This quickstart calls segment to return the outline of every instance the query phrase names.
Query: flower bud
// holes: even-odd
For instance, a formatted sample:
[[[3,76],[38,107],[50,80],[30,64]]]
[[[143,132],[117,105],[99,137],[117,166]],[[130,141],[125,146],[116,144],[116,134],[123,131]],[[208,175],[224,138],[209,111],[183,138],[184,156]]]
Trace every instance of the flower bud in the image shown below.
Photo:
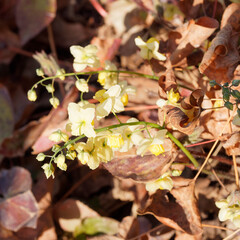
[[[36,91],[32,89],[28,91],[27,94],[29,100],[32,101],[36,101],[37,98]]]

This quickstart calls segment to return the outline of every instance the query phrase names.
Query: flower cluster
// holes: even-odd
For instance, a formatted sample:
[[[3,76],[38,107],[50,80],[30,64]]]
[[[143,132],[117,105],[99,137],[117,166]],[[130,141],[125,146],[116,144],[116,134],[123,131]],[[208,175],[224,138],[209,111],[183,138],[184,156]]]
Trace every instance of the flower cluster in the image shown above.
[[[220,210],[218,216],[220,221],[224,221],[228,220],[232,221],[232,222],[235,226],[239,228],[240,226],[240,192],[238,191],[234,192],[233,192],[226,198],[228,199],[223,199],[215,203],[218,208],[220,208]]]
[[[134,87],[128,85],[127,81],[119,81],[118,77],[117,68],[112,62],[106,61],[104,66],[105,70],[99,72],[98,81],[104,88],[96,92],[93,98],[97,100],[98,104],[93,104],[83,100],[82,94],[89,91],[88,82],[90,77],[86,80],[75,75],[76,79],[75,85],[81,93],[81,100],[79,103],[71,102],[68,106],[68,111],[69,121],[64,132],[60,130],[53,132],[48,138],[55,143],[52,148],[53,156],[50,156],[40,153],[36,156],[38,161],[43,161],[47,158],[50,158],[50,162],[46,163],[42,166],[47,178],[54,177],[54,164],[60,169],[66,171],[67,167],[66,159],[73,160],[76,158],[84,165],[88,165],[90,169],[95,169],[102,163],[110,162],[114,157],[116,151],[125,152],[129,151],[134,145],[137,149],[137,154],[142,156],[148,152],[157,155],[164,153],[164,149],[163,144],[167,130],[163,129],[159,131],[152,137],[146,126],[140,127],[136,118],[130,118],[125,124],[119,123],[117,127],[112,126],[101,129],[95,129],[94,122],[106,117],[112,113],[116,116],[117,113],[124,111],[124,107],[128,104],[128,98],[129,94],[135,94],[136,91]],[[93,45],[89,45],[85,47],[77,46],[71,46],[70,51],[74,57],[73,67],[76,72],[80,72],[87,67],[98,68],[100,63],[97,54],[97,48]],[[157,52],[159,45],[155,39],[150,39],[143,47],[147,52],[149,59],[153,57],[162,60],[166,58]],[[44,85],[48,92],[52,94],[52,97],[49,102],[55,107],[59,106],[59,100],[53,96],[54,88],[53,81],[51,84]],[[33,101],[37,99],[34,87],[28,93],[29,99]],[[82,137],[87,137],[86,142],[82,142]],[[57,145],[64,141],[64,145]],[[141,42],[139,37],[136,42]],[[69,140],[70,135],[73,139]]]

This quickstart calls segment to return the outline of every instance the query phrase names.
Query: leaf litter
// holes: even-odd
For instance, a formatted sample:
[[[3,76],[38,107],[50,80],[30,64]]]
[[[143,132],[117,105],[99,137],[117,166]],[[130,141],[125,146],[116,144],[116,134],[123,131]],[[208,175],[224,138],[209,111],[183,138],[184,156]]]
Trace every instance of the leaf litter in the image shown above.
[[[184,139],[189,143],[216,140],[226,123],[230,112],[217,101],[222,98],[222,91],[216,87],[210,87],[208,81],[214,79],[218,84],[231,83],[235,76],[239,77],[239,26],[240,8],[238,3],[227,4],[226,8],[220,1],[167,1],[160,1],[158,6],[149,1],[98,1],[107,12],[106,17],[101,17],[93,1],[72,2],[68,1],[46,1],[34,0],[29,6],[26,0],[21,0],[15,6],[14,1],[4,0],[0,8],[3,19],[0,36],[1,49],[0,56],[1,69],[4,73],[0,78],[0,107],[1,113],[0,160],[0,239],[71,239],[87,235],[89,239],[164,239],[221,239],[232,233],[233,226],[219,222],[217,218],[218,211],[213,202],[226,197],[227,192],[221,188],[219,180],[212,173],[214,169],[224,186],[230,192],[235,190],[234,185],[233,164],[229,164],[230,156],[235,156],[239,165],[239,126],[231,124],[226,128],[218,150],[205,169],[212,174],[200,175],[196,182],[192,180],[194,168],[178,151],[174,155],[168,138],[165,144],[166,153],[159,156],[147,155],[142,158],[135,155],[134,151],[117,157],[110,162],[102,165],[100,169],[90,174],[88,169],[74,161],[69,164],[68,173],[57,172],[56,180],[46,180],[42,174],[39,165],[28,149],[33,149],[34,154],[49,150],[53,145],[47,136],[56,129],[63,128],[67,120],[67,104],[79,98],[75,88],[64,96],[60,84],[57,91],[64,104],[56,110],[50,110],[43,101],[29,110],[28,104],[20,104],[24,99],[12,90],[11,85],[26,92],[36,81],[35,76],[28,66],[28,61],[36,65],[35,60],[29,58],[34,52],[44,50],[53,54],[63,68],[72,71],[69,50],[70,45],[92,43],[100,48],[99,56],[101,61],[112,60],[119,69],[137,71],[146,74],[152,73],[147,61],[140,58],[137,48],[133,43],[137,36],[147,39],[153,36],[160,40],[160,52],[166,54],[168,60],[164,63],[150,60],[159,81],[134,77],[124,76],[131,84],[137,86],[137,96],[129,99],[130,107],[155,105],[158,97],[167,100],[170,89],[174,88],[179,95],[181,108],[167,105],[161,110],[154,109],[129,111],[121,118],[124,122],[132,116],[153,121],[163,122],[174,127],[173,134],[179,139]],[[183,170],[182,177],[173,177],[173,187],[171,191],[158,190],[155,194],[151,195],[145,190],[144,183],[157,179],[163,174],[169,171],[171,163],[176,168]],[[189,147],[190,152],[199,152],[198,161],[202,164],[203,156],[211,149],[211,143]],[[104,126],[114,124],[114,120],[110,118],[100,122]],[[212,227],[204,227],[208,224],[217,226],[228,227],[228,232]],[[68,90],[72,86],[73,78],[67,77]],[[91,80],[90,85],[93,90],[98,88],[96,82]],[[220,106],[218,110],[208,109],[213,106]],[[168,9],[173,9],[170,15],[166,18]],[[220,161],[221,157],[229,160],[224,163]],[[192,134],[198,137],[193,142]],[[38,94],[43,95],[43,91],[39,90]],[[202,129],[197,128],[200,122]]]

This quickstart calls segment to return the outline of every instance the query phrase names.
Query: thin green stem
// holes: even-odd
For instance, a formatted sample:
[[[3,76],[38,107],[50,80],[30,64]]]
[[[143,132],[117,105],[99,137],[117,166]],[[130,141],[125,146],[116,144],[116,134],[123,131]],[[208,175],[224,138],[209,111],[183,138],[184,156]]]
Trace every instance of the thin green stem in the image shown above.
[[[167,136],[180,148],[189,159],[197,169],[199,165],[197,161],[191,154],[182,144],[179,140],[174,137],[170,132],[167,132]]]

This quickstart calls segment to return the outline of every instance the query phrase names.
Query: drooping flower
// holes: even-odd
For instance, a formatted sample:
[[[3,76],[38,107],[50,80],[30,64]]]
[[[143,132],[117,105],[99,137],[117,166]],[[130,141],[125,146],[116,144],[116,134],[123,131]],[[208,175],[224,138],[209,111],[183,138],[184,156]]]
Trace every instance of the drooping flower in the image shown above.
[[[77,88],[80,92],[88,92],[89,90],[88,84],[86,80],[84,79],[78,79],[75,83],[75,84]]]
[[[154,138],[144,139],[143,140],[138,147],[137,152],[137,154],[142,156],[147,152],[145,151],[149,151],[156,156],[157,156],[165,151],[162,144],[164,143],[165,136],[167,132],[167,130],[165,129],[161,130],[159,130]]]
[[[54,168],[52,164],[50,162],[49,164],[47,163],[43,165],[42,168],[43,169],[45,174],[47,178],[48,179],[51,175],[54,179]]]
[[[54,131],[49,137],[50,140],[57,143],[58,142],[62,142],[60,141],[67,142],[69,138],[69,137],[68,135],[60,130],[56,130],[58,131]]]
[[[118,113],[122,111],[124,111],[124,106],[121,100],[121,87],[118,85],[116,85],[107,90],[101,90],[97,92],[96,93],[94,97],[94,98],[100,102],[97,106],[96,108],[96,112],[97,120],[98,120],[109,115],[110,113],[111,112]]]
[[[171,178],[171,174],[170,171],[165,173],[160,177],[160,178],[155,181],[147,182],[146,185],[146,190],[150,192],[151,193],[153,193],[159,189],[164,190],[168,190],[170,191],[173,187],[173,182]]]
[[[59,106],[60,102],[58,98],[54,97],[53,97],[49,99],[50,104],[55,108],[57,108]]]
[[[150,59],[154,58],[161,61],[165,61],[166,59],[166,57],[162,54],[158,52],[159,46],[159,41],[158,43],[157,39],[153,38],[148,39],[145,43],[139,35],[136,39],[135,37],[135,44],[139,47],[141,51],[140,52],[140,56],[144,59],[150,60]]]
[[[236,227],[240,228],[240,193],[239,191],[235,191],[228,196],[227,199],[223,199],[219,201],[215,202],[216,206],[221,209],[220,210],[218,216],[220,221],[224,221],[228,220],[232,221],[232,222]]]
[[[144,137],[144,136],[142,132],[143,131],[139,131],[139,125],[134,125],[130,126],[127,126],[122,129],[122,134],[124,143],[123,144],[119,151],[122,152],[126,152],[133,147],[133,145],[137,146],[143,141]],[[128,119],[127,123],[136,122],[138,122],[139,121],[135,118],[131,118],[129,119]]]
[[[54,161],[57,165],[57,167],[64,171],[68,170],[67,169],[67,166],[65,162],[65,156],[63,154],[59,154],[55,159]]]
[[[89,138],[86,143],[81,142],[76,144],[75,148],[78,154],[77,156],[79,160],[82,164],[86,164],[90,167],[89,168],[93,170],[97,168],[101,162],[107,162],[111,160],[113,156],[113,152],[111,148],[106,144],[106,139],[103,137],[97,137],[95,138]]]
[[[73,136],[79,136],[83,134],[87,137],[95,137],[96,135],[95,131],[94,130],[93,122],[95,115],[95,105],[93,104],[86,104],[82,106],[79,104],[74,103],[70,103],[68,106],[68,112],[69,116],[70,124],[67,125],[67,130],[70,129]]]
[[[98,82],[102,85],[104,89],[108,89],[113,86],[117,84],[118,80],[118,76],[116,72],[100,72],[98,76]],[[112,62],[107,60],[106,62],[105,60],[105,70],[117,70],[117,67]]]
[[[70,47],[70,51],[73,56],[74,56],[74,60],[73,67],[76,72],[79,72],[85,69],[87,66],[92,67],[99,67],[100,63],[100,62],[96,54],[98,50],[96,46],[92,45],[89,45],[85,47],[77,46],[75,45]]]

